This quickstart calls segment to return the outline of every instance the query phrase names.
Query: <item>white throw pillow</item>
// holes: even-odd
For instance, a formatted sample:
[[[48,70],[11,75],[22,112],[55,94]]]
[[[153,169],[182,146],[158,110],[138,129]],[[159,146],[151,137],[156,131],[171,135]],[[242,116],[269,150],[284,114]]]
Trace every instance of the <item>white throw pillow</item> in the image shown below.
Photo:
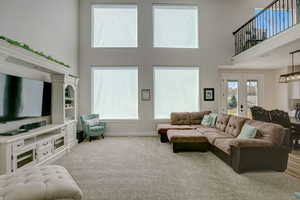
[[[100,120],[97,118],[93,118],[95,119],[91,119],[86,121],[89,126],[94,126],[99,124]]]

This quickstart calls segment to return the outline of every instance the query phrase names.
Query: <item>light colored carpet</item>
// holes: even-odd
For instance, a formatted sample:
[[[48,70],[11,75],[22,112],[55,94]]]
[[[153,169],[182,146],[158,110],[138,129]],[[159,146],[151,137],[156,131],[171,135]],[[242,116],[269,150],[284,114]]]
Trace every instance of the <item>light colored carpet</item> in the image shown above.
[[[283,173],[277,172],[263,172],[247,173],[240,175],[236,173],[222,161],[210,152],[204,153],[182,153],[174,154],[170,144],[161,144],[158,137],[107,137],[103,140],[95,140],[91,143],[87,142],[78,145],[70,152],[55,163],[66,167],[82,189],[86,200],[287,200],[294,199],[293,194],[296,191],[300,191],[300,181]]]

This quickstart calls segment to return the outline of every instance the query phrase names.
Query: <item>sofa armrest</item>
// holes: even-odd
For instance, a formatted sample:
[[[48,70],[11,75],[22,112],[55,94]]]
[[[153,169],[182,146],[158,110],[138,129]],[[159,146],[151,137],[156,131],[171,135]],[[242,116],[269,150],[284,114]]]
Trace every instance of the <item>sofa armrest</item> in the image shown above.
[[[275,145],[269,141],[261,139],[241,139],[237,138],[237,139],[232,140],[230,144],[231,146],[239,148],[250,147],[271,147]]]

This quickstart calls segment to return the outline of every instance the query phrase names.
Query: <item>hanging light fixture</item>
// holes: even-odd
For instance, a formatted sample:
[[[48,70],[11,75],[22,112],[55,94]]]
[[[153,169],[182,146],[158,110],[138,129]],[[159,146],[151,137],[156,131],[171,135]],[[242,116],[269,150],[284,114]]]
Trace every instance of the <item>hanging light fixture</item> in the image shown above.
[[[286,83],[294,81],[300,81],[300,71],[295,71],[294,54],[299,53],[300,51],[300,49],[292,52],[290,52],[290,54],[292,58],[292,73],[289,73],[280,75],[279,82],[280,83]]]

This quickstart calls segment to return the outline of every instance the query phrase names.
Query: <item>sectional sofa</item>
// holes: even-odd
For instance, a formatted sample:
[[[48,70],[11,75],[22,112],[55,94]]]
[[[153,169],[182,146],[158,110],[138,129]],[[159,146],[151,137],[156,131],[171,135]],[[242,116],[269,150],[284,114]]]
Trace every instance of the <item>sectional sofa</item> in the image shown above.
[[[171,124],[160,124],[156,127],[161,138],[161,142],[170,142],[173,146],[173,151],[176,153],[182,151],[211,151],[239,173],[256,170],[269,170],[284,171],[287,167],[288,155],[290,151],[290,134],[288,129],[276,124],[252,120],[246,118],[223,114],[218,114],[216,123],[211,127],[201,125],[201,122],[204,115],[210,113],[210,111],[204,111],[206,112],[192,113],[171,113]],[[242,128],[246,124],[256,127],[258,131],[256,138],[252,139],[242,139],[238,138]],[[197,122],[193,116],[198,116]]]

